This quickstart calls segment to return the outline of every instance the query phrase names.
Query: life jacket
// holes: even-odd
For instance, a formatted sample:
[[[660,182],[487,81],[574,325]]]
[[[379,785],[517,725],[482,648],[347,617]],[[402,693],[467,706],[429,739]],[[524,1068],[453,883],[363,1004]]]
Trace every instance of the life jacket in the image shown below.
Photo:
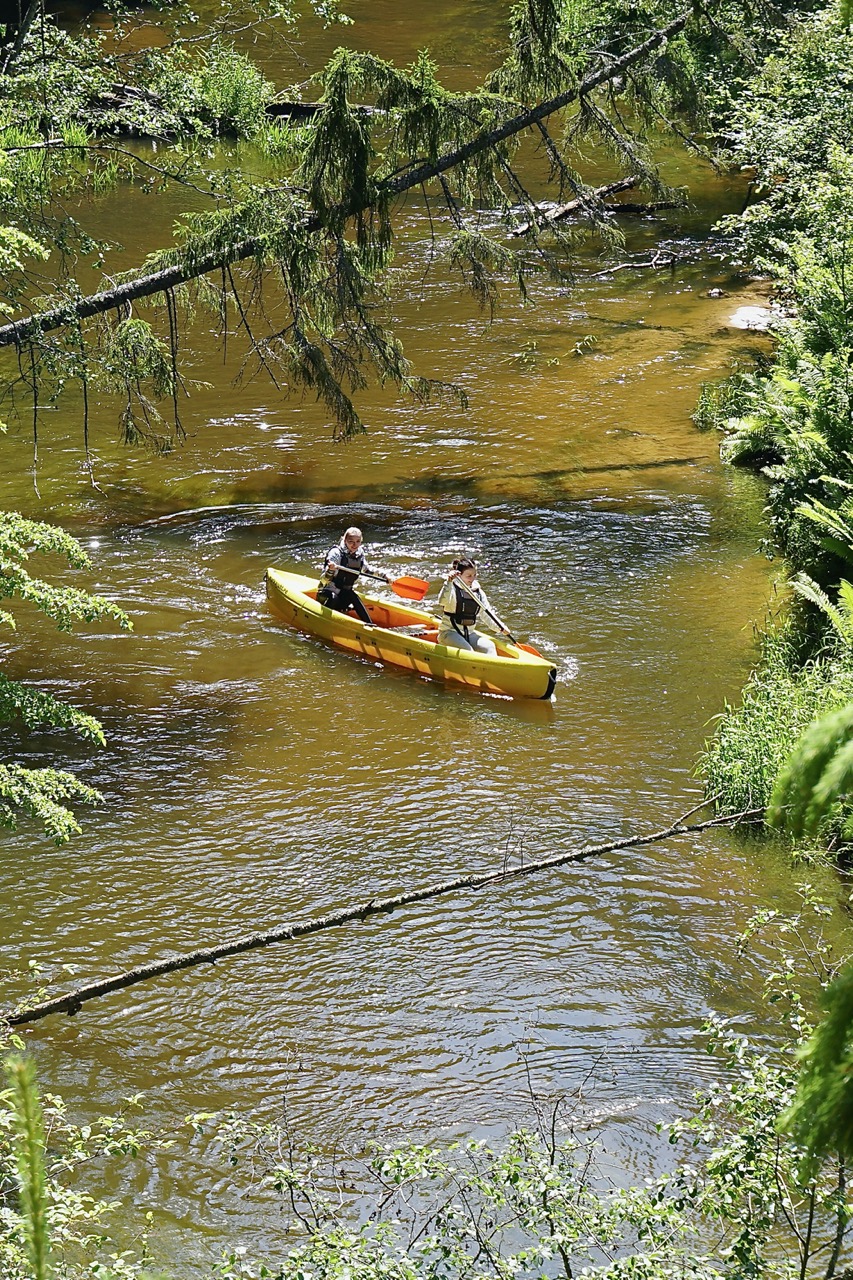
[[[454,588],[456,600],[456,608],[454,612],[447,615],[454,629],[465,635],[467,640],[467,630],[475,625],[481,606],[480,602],[469,594],[472,589],[460,589],[458,585],[454,582]]]
[[[365,563],[364,551],[360,548],[356,553],[351,553],[344,543],[335,549],[340,553],[340,567],[357,570],[357,573],[343,573],[334,577],[329,585],[336,591],[343,587],[354,587],[358,579],[358,575],[363,571]],[[325,559],[324,569],[327,571],[338,567],[338,563],[330,559],[331,552]]]

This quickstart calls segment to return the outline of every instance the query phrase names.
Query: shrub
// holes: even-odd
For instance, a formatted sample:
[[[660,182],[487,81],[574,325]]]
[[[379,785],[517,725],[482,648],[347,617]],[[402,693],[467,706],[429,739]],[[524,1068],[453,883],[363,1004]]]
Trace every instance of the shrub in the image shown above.
[[[219,130],[235,131],[239,136],[250,136],[257,132],[263,122],[266,103],[270,101],[274,87],[248,58],[234,50],[223,49],[207,62],[197,76],[196,87],[205,110]]]

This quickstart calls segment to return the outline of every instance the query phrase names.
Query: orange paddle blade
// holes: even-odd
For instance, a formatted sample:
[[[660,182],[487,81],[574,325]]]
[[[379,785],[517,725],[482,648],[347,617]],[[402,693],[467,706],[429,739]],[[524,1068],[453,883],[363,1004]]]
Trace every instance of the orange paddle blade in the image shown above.
[[[429,583],[424,580],[410,576],[405,576],[389,582],[389,586],[394,593],[403,598],[420,601],[424,598],[429,588]]]
[[[540,658],[545,657],[536,648],[530,645],[516,641],[515,642],[516,647]]]

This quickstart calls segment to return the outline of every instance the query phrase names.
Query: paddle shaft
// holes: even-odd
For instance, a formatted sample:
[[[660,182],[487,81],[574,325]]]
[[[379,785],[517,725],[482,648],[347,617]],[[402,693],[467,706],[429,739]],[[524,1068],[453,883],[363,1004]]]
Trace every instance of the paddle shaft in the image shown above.
[[[544,657],[535,647],[518,641],[507,628],[500,618],[489,608],[484,604],[458,575],[454,580],[473,599],[502,631],[515,646],[537,657]]]
[[[477,596],[458,575],[453,581],[463,589],[483,610],[502,631],[512,643],[518,646],[518,642],[498,616],[488,607]]]
[[[429,583],[425,580],[410,576],[404,576],[394,579],[362,569],[358,570],[331,562],[327,562],[327,566],[331,565],[335,571],[341,570],[356,577],[363,576],[386,583],[395,594],[405,599],[421,602],[429,588]]]
[[[336,573],[342,571],[357,576],[364,576],[372,579],[390,584],[391,578],[364,570],[353,569],[342,565],[337,565],[332,562],[328,562],[334,567]]]

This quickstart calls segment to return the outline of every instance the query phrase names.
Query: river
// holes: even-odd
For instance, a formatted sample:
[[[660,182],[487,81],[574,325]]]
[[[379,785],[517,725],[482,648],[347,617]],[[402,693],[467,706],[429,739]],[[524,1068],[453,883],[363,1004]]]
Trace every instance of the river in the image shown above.
[[[711,224],[742,201],[741,187],[680,150],[664,154],[667,177],[690,187],[691,208],[625,224],[628,252],[664,244],[683,259],[674,271],[599,271],[620,261],[594,244],[579,252],[573,286],[538,280],[530,308],[508,293],[492,325],[430,256],[428,213],[414,198],[402,214],[405,244],[396,267],[395,317],[415,369],[460,382],[471,406],[414,406],[373,390],[359,398],[368,434],[338,446],[318,405],[284,398],[263,377],[235,382],[240,356],[222,355],[210,322],[196,320],[183,356],[194,385],[183,409],[188,440],[163,458],[117,444],[116,405],[98,404],[91,423],[96,490],[84,469],[79,398],[71,391],[41,421],[38,497],[31,484],[29,424],[12,420],[1,445],[0,503],[68,526],[91,551],[95,570],[81,580],[116,599],[134,618],[131,636],[84,626],[69,638],[36,619],[5,640],[7,666],[101,718],[110,741],[99,753],[52,733],[29,738],[19,759],[68,765],[105,793],[106,807],[85,814],[85,833],[60,850],[26,830],[4,837],[5,964],[39,961],[49,982],[83,981],[177,951],[414,885],[665,825],[701,797],[693,767],[714,715],[739,692],[754,654],[752,625],[767,609],[775,568],[761,555],[763,483],[719,464],[717,438],[697,432],[690,418],[701,384],[748,355],[755,340],[729,324],[736,307],[762,300],[755,286],[732,273]],[[794,878],[783,850],[724,831],[612,856],[515,885],[418,908],[138,987],[30,1032],[43,1086],[60,1090],[83,1118],[141,1091],[150,1125],[169,1132],[188,1112],[232,1109],[275,1117],[285,1095],[296,1130],[321,1144],[499,1134],[527,1117],[527,1070],[542,1094],[574,1091],[595,1065],[583,1102],[627,1173],[645,1174],[662,1154],[656,1123],[681,1110],[712,1069],[700,1024],[713,1010],[772,1037],[772,1021],[761,1012],[762,957],[737,957],[732,939],[757,907],[795,903]],[[262,577],[268,564],[313,572],[346,525],[361,525],[372,560],[386,569],[438,578],[454,554],[473,551],[496,607],[560,668],[554,704],[514,702],[458,692],[339,654],[279,626],[266,612]],[[238,1195],[205,1140],[180,1137],[174,1148],[143,1164],[133,1186],[137,1207],[155,1210],[155,1248],[165,1260],[212,1257],[228,1241],[275,1253],[282,1219],[265,1199]],[[493,57],[499,34],[491,6],[436,2],[398,20],[391,0],[355,0],[349,39],[402,62],[427,42],[456,83],[467,83]],[[86,209],[94,229],[120,226],[128,264],[161,242],[184,202],[111,193]],[[298,56],[311,69],[342,35],[308,33]]]

